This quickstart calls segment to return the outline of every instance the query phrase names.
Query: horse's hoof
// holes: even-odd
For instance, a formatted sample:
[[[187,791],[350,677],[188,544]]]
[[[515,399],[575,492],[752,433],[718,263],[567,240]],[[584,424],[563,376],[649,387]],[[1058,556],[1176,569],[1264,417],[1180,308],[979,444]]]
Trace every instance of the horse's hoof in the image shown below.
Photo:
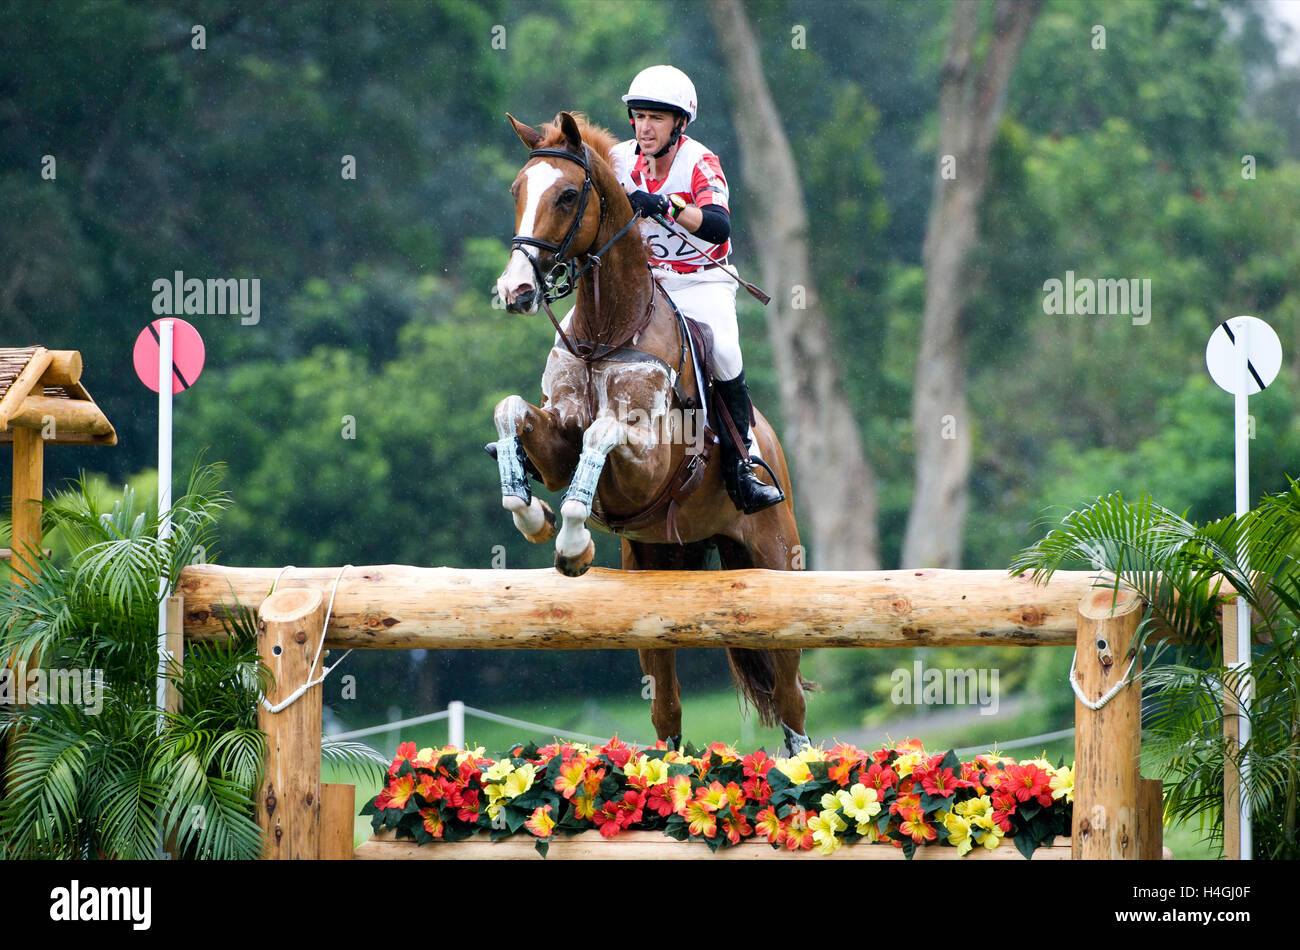
[[[533,535],[524,534],[525,539],[532,543],[539,544],[551,541],[556,533],[557,519],[552,509],[546,501],[535,497],[542,509],[544,517],[543,526]]]
[[[786,758],[793,758],[805,750],[811,748],[811,742],[808,737],[791,729],[782,722],[782,728],[785,735],[785,747],[787,754]]]
[[[577,557],[565,557],[557,551],[555,555],[555,569],[568,577],[579,577],[586,573],[594,559],[594,540],[589,542],[585,551]]]

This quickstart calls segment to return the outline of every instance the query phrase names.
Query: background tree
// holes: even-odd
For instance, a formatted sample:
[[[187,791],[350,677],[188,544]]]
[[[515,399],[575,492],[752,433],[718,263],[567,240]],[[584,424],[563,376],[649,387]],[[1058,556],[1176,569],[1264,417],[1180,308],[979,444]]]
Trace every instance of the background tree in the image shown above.
[[[961,528],[965,521],[973,426],[966,394],[966,372],[961,315],[969,285],[968,256],[977,239],[980,207],[989,178],[991,156],[1005,102],[1005,92],[1024,41],[1043,0],[998,0],[984,56],[977,58],[979,4],[961,2],[952,6],[952,31],[941,76],[938,157],[924,250],[926,281],[925,312],[913,394],[912,424],[916,458],[912,505],[902,552],[902,566],[953,568],[961,566]]]
[[[764,282],[773,296],[765,311],[779,376],[785,420],[783,444],[800,487],[796,497],[813,548],[809,566],[824,569],[875,569],[879,567],[875,475],[863,452],[859,422],[847,400],[830,328],[824,314],[809,260],[809,223],[797,166],[764,78],[757,41],[739,0],[717,0],[709,5],[717,36],[730,72],[734,106],[732,113],[739,139],[745,180],[763,185],[747,189],[746,200],[753,205],[750,240],[758,247]],[[842,530],[846,515],[854,521],[855,531]]]

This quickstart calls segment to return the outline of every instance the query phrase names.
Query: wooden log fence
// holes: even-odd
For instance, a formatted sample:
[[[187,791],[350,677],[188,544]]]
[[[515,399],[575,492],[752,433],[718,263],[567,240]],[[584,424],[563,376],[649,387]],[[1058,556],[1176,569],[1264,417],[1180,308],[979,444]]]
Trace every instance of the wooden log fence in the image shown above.
[[[784,572],[761,570],[686,572],[592,570],[577,580],[548,570],[463,570],[392,565],[287,570],[196,565],[185,568],[178,585],[186,640],[216,639],[236,603],[258,608],[258,650],[278,681],[267,702],[278,704],[313,677],[311,663],[321,639],[325,648],[426,649],[597,649],[659,647],[817,648],[1015,645],[1076,647],[1079,690],[1096,700],[1122,682],[1128,664],[1123,661],[1143,611],[1140,599],[1123,591],[1118,598],[1093,572],[1059,572],[1044,586],[997,571]],[[268,837],[267,857],[454,858],[535,856],[529,841],[437,843],[420,848],[377,835],[352,853],[352,786],[321,786],[320,773],[321,697],[317,684],[283,714],[259,713],[259,725],[268,732],[268,758],[258,817]],[[1125,684],[1098,710],[1076,700],[1075,804],[1072,837],[1037,851],[1035,858],[1153,859],[1162,856],[1160,783],[1140,777],[1140,689]],[[554,858],[611,857],[780,857],[764,843],[711,852],[645,833],[604,842],[595,834],[552,843]],[[866,845],[840,849],[836,855],[901,859],[897,849]],[[928,858],[957,858],[955,849],[918,850]],[[334,605],[325,627],[325,606],[334,594]]]

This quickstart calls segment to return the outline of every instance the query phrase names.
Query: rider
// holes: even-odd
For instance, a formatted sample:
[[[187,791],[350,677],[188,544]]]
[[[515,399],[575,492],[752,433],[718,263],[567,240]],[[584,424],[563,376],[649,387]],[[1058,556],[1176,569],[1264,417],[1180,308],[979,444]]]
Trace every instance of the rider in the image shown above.
[[[750,400],[744,375],[735,304],[737,283],[721,269],[730,251],[729,189],[717,155],[682,132],[698,115],[694,84],[683,72],[669,65],[656,65],[638,72],[623,98],[636,136],[612,149],[613,170],[628,193],[634,211],[646,217],[641,224],[653,274],[683,313],[712,328],[715,385],[746,445],[735,446],[726,425],[716,425],[723,450],[725,481],[732,500],[743,513],[752,514],[785,500],[781,489],[760,481],[748,457],[752,442]],[[651,219],[650,215],[662,215],[696,237],[692,242],[708,253],[704,255]]]

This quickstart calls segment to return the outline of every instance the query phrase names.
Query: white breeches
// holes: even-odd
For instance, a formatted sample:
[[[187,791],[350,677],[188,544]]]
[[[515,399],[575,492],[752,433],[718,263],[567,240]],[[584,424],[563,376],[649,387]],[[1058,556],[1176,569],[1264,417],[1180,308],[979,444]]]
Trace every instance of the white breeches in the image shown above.
[[[661,285],[685,315],[710,327],[713,333],[714,379],[729,380],[739,375],[743,368],[735,304],[737,285],[733,279],[715,269],[696,274],[680,274],[656,268],[652,272]],[[567,333],[572,315],[572,308],[562,321],[561,325]],[[557,333],[554,345],[561,345]]]

